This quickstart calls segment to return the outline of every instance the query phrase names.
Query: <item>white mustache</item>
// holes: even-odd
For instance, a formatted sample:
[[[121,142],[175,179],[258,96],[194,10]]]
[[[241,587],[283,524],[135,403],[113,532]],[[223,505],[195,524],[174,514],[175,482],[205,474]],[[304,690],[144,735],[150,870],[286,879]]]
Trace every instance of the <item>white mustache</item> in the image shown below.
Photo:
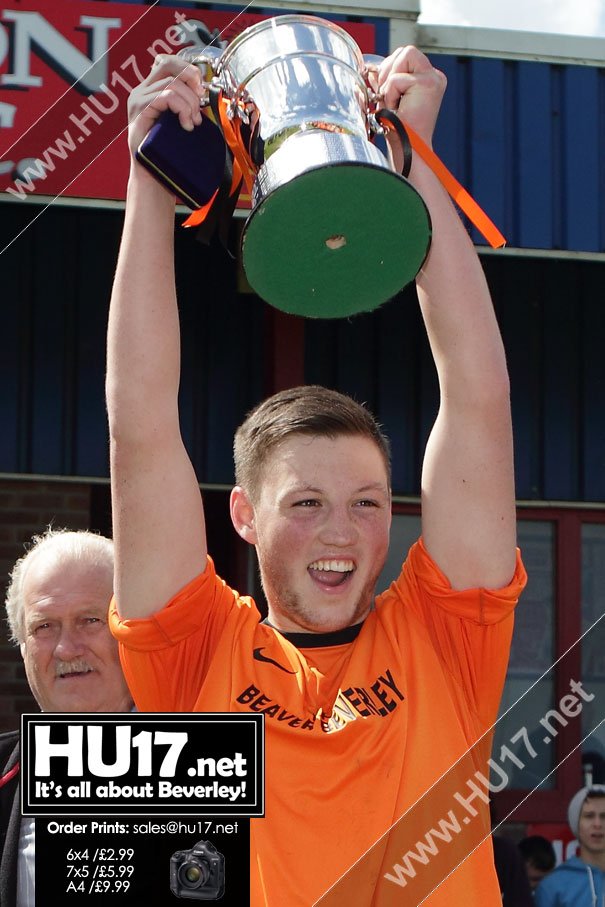
[[[55,676],[60,677],[75,673],[86,673],[91,672],[95,669],[84,660],[75,660],[70,662],[58,661],[55,666]]]

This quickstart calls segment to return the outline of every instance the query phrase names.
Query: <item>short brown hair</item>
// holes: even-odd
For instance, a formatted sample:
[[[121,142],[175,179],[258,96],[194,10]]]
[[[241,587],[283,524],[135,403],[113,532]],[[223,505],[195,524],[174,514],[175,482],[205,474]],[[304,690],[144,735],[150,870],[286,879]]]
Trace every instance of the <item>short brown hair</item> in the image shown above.
[[[279,444],[293,434],[334,438],[340,436],[364,436],[373,441],[382,455],[390,483],[390,444],[376,419],[366,407],[345,394],[316,385],[306,385],[279,392],[255,407],[235,433],[234,446],[235,475],[236,483],[245,489],[252,498],[256,496],[263,466],[270,452]]]

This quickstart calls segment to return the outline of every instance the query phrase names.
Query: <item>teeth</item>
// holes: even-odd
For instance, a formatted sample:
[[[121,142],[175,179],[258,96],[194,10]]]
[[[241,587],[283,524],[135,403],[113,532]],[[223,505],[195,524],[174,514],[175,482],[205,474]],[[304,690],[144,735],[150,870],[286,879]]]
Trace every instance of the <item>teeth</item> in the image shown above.
[[[343,573],[352,571],[354,568],[353,562],[349,560],[318,560],[309,565],[309,569],[320,571],[330,571]]]
[[[82,661],[75,661],[70,663],[61,663],[56,666],[56,676],[60,677],[69,675],[75,673],[90,673],[93,669],[88,664]]]

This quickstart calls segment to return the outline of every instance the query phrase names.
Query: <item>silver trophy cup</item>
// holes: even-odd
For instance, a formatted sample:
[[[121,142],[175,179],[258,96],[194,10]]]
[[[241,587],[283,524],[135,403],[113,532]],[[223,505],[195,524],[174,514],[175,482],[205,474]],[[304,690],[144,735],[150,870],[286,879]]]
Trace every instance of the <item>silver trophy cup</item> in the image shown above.
[[[426,256],[430,243],[430,217],[420,196],[403,175],[395,172],[384,153],[370,140],[383,130],[376,116],[376,97],[367,81],[368,65],[352,36],[337,25],[312,15],[284,15],[255,24],[233,40],[213,63],[214,79],[228,103],[228,117],[241,119],[257,136],[251,212],[242,234],[243,265],[250,285],[267,302],[288,313],[321,318],[343,317],[372,309],[389,299],[414,278]]]

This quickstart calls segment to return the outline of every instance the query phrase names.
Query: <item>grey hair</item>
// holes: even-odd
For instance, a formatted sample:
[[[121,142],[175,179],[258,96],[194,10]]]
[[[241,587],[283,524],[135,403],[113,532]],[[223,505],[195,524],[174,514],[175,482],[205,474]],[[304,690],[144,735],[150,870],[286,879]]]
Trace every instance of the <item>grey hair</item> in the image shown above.
[[[27,552],[17,560],[11,572],[5,600],[6,611],[11,641],[20,644],[25,640],[25,632],[23,587],[27,571],[40,553],[54,556],[57,563],[67,564],[80,561],[95,566],[105,566],[113,573],[114,561],[114,550],[113,541],[101,535],[85,530],[76,531],[49,527],[43,534],[33,536]]]

